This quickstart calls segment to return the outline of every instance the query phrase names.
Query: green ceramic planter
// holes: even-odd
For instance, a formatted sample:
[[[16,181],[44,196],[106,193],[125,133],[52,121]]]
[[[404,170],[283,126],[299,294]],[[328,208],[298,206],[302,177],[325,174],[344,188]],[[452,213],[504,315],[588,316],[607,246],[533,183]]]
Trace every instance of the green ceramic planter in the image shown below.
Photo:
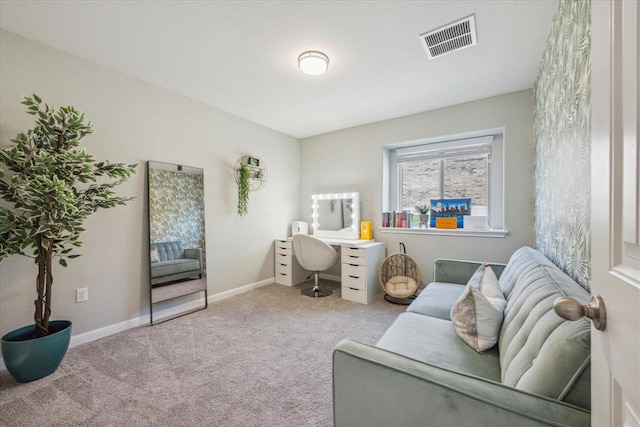
[[[8,333],[1,338],[1,346],[4,364],[13,377],[19,382],[24,383],[36,380],[51,374],[58,368],[67,351],[70,341],[72,326],[71,321],[59,320],[49,322],[49,335],[36,339],[32,338],[35,330],[35,325],[26,326]]]

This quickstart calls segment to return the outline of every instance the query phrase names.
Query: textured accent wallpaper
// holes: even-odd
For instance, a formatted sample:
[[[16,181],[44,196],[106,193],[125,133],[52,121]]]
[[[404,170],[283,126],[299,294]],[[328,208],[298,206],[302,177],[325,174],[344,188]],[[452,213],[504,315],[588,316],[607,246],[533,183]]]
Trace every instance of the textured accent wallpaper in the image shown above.
[[[150,242],[181,241],[184,248],[204,248],[205,237],[204,220],[204,194],[203,175],[199,175],[163,170],[149,169],[149,206]]]
[[[535,154],[535,238],[537,248],[571,277],[588,290],[591,276],[590,261],[590,49],[591,1],[560,0],[558,11],[554,19],[534,88]]]

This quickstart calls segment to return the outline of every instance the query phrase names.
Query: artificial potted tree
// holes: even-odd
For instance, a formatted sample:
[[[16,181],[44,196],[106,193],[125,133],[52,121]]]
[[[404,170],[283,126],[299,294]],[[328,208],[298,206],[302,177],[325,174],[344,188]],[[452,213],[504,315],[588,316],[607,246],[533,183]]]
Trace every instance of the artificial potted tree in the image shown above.
[[[29,114],[35,116],[35,127],[13,138],[11,147],[0,150],[0,195],[5,202],[0,207],[0,261],[17,253],[34,259],[37,266],[36,292],[34,323],[8,333],[2,337],[2,352],[5,365],[17,381],[26,382],[41,378],[55,371],[66,353],[71,335],[71,321],[51,320],[54,260],[65,268],[68,260],[81,255],[74,252],[83,245],[79,239],[84,220],[99,208],[109,208],[126,203],[130,198],[116,196],[112,189],[127,180],[135,171],[137,165],[127,165],[120,163],[96,162],[92,156],[79,147],[81,139],[93,132],[92,122],[85,123],[84,114],[71,106],[51,108],[35,95],[21,99]]]

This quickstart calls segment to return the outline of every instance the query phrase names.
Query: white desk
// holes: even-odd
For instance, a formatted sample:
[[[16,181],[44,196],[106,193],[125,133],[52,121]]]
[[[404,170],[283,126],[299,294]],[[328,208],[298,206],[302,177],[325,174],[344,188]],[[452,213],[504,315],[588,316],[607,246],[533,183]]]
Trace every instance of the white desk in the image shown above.
[[[348,300],[366,304],[370,303],[381,290],[378,277],[379,268],[385,257],[385,243],[372,240],[363,240],[324,238],[319,238],[329,244],[340,248],[341,257],[340,259],[341,273],[340,277],[342,298]],[[304,282],[308,276],[309,272],[303,269],[296,260],[292,245],[292,237],[275,240],[275,282],[283,285],[294,286]]]
[[[366,240],[344,239],[324,237],[316,237],[316,238],[325,242],[331,245],[345,247],[358,247],[373,243],[376,243],[375,240]],[[290,236],[288,239],[289,240],[293,239]]]

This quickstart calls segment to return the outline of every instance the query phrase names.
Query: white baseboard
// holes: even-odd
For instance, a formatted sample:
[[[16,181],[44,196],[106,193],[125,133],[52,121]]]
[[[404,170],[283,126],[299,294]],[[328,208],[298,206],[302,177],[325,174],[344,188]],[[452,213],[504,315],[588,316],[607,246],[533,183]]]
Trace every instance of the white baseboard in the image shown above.
[[[150,324],[150,315],[144,315],[115,324],[72,336],[70,342],[69,348],[97,340],[103,338],[137,327]],[[237,288],[208,296],[208,302],[211,303],[222,300],[274,283],[275,278],[269,278]],[[195,309],[203,305],[202,298],[173,307],[155,312],[156,321],[184,312]],[[2,358],[0,356],[0,370],[6,369]]]
[[[208,298],[208,302],[211,303],[218,301],[240,294],[269,285],[275,283],[275,277],[271,277],[273,278],[266,279],[236,288],[223,292],[217,294],[209,295]]]
[[[70,342],[70,348],[93,341],[140,326],[144,325],[149,323],[149,316],[145,315],[122,322],[72,336]]]

